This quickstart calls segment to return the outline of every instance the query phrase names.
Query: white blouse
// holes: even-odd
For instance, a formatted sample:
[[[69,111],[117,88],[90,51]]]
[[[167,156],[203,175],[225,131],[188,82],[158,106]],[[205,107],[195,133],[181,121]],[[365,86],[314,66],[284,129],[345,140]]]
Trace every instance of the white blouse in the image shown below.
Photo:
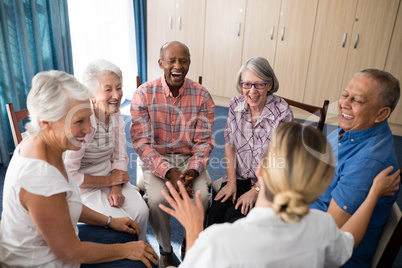
[[[307,267],[311,268],[318,267],[339,267],[351,257],[355,240],[351,234],[341,231],[336,225],[331,215],[324,212],[312,209],[299,223],[286,223],[281,221],[270,207],[254,207],[247,216],[233,223],[216,224],[209,227],[201,233],[187,254],[180,268],[191,267],[215,267],[219,268],[232,267]]]
[[[3,207],[2,216],[0,224],[0,263],[10,266],[29,267],[39,266],[44,267],[79,267],[79,264],[66,264],[61,262],[52,251],[39,232],[28,212],[20,203],[19,194],[22,187],[30,193],[47,197],[60,193],[66,192],[66,198],[70,211],[71,221],[77,235],[78,235],[77,223],[82,211],[82,204],[78,188],[69,174],[67,181],[57,168],[44,161],[36,159],[21,157],[19,153],[19,145],[15,150],[12,159],[9,164],[6,175],[3,193]]]

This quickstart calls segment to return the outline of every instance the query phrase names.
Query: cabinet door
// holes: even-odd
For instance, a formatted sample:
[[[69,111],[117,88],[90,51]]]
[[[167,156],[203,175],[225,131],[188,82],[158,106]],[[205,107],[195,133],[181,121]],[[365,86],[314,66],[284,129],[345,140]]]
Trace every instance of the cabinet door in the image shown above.
[[[402,84],[402,6],[400,6],[394,29],[388,54],[387,63],[386,61],[385,71],[387,71],[394,75]],[[396,108],[391,115],[389,122],[398,124],[402,125],[402,101],[400,97],[398,104]]]
[[[159,77],[163,74],[163,70],[159,68],[158,62],[160,51],[161,46],[166,42],[174,40],[175,7],[175,0],[147,0],[147,80],[151,80],[155,79]]]
[[[205,0],[194,0],[190,1],[186,0],[176,0],[175,39],[187,45],[189,48],[191,56],[191,62],[189,71],[186,77],[198,82],[198,78],[202,73],[203,50],[204,40],[205,9]]]
[[[253,0],[247,2],[243,48],[243,52],[242,63],[243,63],[250,58],[259,56],[264,57],[268,60],[272,67],[274,66],[276,48],[278,33],[280,8],[281,0]]]
[[[318,7],[310,60],[305,91],[304,102],[314,105],[321,106],[324,100],[337,101],[339,98],[339,90],[341,89],[343,76],[346,63],[349,45],[351,41],[351,33],[355,14],[357,6],[357,0],[320,0]]]
[[[380,1],[376,0],[359,0],[352,33],[347,65],[346,66],[343,81],[343,85],[341,89],[347,86],[351,79],[354,73],[367,68],[374,68],[383,70],[385,66],[385,63],[398,8],[399,0],[384,0]]]
[[[280,25],[278,31],[278,40],[275,59],[274,69],[279,81],[279,90],[277,94],[281,96],[286,97],[299,101],[303,101],[303,98],[309,60],[318,0],[282,0],[282,4],[280,16]]]
[[[203,84],[209,91],[212,95],[230,98],[238,94],[235,87],[235,77],[241,65],[242,46],[246,0],[207,0],[206,11],[205,39],[204,50],[203,75]]]

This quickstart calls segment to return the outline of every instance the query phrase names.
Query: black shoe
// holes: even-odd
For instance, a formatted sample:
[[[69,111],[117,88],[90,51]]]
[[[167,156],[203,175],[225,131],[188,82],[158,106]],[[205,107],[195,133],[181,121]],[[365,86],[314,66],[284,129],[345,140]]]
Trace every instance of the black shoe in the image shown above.
[[[164,254],[166,255],[160,254],[159,257],[159,268],[165,268],[171,266],[175,266],[174,256],[173,253],[169,253],[171,254]]]
[[[183,262],[185,256],[186,250],[186,239],[184,236],[182,243],[180,247],[180,256]]]

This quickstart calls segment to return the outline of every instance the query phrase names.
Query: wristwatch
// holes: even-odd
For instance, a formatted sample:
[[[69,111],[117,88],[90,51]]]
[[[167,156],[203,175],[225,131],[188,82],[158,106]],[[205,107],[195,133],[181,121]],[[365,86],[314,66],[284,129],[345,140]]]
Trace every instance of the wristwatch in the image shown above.
[[[251,187],[255,189],[257,193],[261,190],[260,189],[258,185],[256,184],[255,184]]]

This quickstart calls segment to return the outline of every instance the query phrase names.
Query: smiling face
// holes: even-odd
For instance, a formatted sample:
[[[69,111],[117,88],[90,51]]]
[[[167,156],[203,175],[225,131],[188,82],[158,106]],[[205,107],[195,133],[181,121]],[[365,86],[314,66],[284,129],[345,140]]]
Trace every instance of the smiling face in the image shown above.
[[[105,115],[107,118],[111,114],[118,112],[120,107],[122,96],[123,96],[122,85],[120,78],[114,73],[104,74],[99,77],[99,87],[93,99],[95,110],[100,113]],[[98,118],[98,113],[96,113]]]
[[[371,128],[385,120],[384,115],[384,111],[389,108],[380,105],[377,95],[378,87],[376,83],[368,77],[363,75],[359,75],[354,77],[344,91],[342,92],[341,97],[338,103],[340,118],[339,125],[344,131],[359,130],[363,130]]]
[[[67,116],[55,122],[49,122],[53,138],[57,142],[58,146],[62,151],[69,150],[77,150],[81,149],[82,144],[84,140],[85,135],[89,134],[91,131],[90,117],[92,113],[89,101],[73,101],[68,110]]]
[[[161,59],[158,59],[159,67],[164,70],[164,75],[167,83],[170,89],[173,93],[178,91],[180,87],[181,87],[188,72],[190,64],[190,57],[188,49],[182,44],[178,42],[172,42],[164,46],[161,55]]]
[[[249,89],[242,89],[243,95],[248,104],[251,109],[258,109],[262,110],[265,105],[268,93],[271,90],[272,86],[272,82],[269,82],[264,89],[257,89],[253,86]],[[262,83],[267,82],[257,77],[254,73],[247,69],[243,71],[241,78],[241,82],[256,83]]]

